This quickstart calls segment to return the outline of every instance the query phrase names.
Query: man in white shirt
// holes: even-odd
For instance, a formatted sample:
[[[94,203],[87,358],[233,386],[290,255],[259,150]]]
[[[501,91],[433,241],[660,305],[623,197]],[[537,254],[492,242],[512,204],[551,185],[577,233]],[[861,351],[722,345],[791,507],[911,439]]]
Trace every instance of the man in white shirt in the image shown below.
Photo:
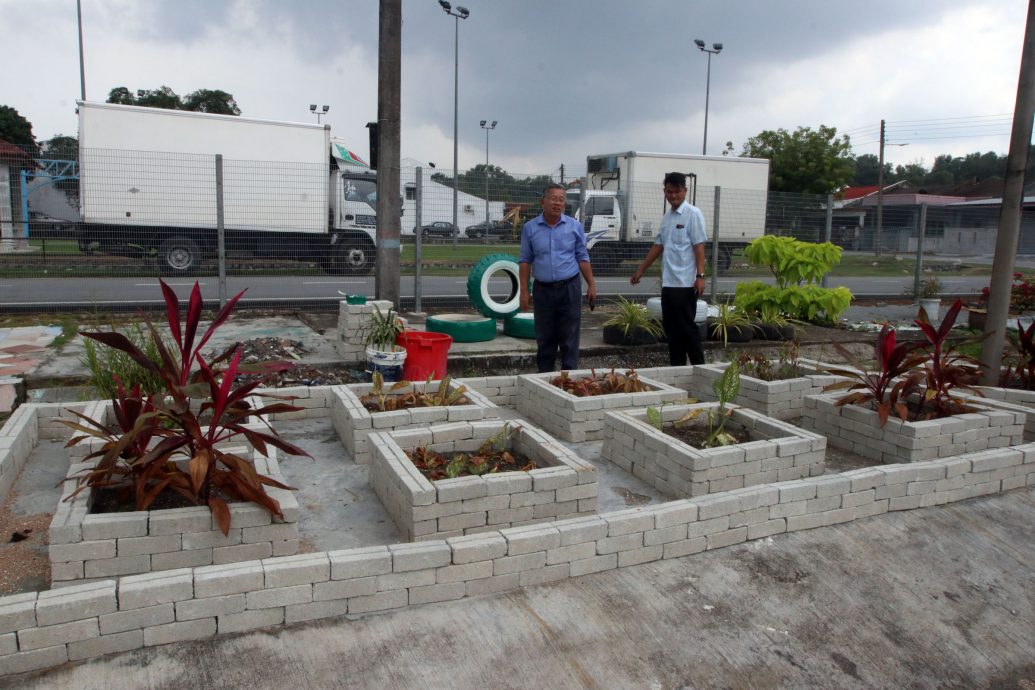
[[[704,294],[705,245],[707,238],[703,215],[700,210],[686,201],[687,192],[686,175],[673,171],[664,176],[664,194],[671,208],[663,217],[655,243],[630,279],[632,285],[638,284],[644,273],[659,256],[663,256],[662,271],[662,320],[668,343],[671,366],[685,366],[688,357],[691,364],[704,364],[704,354],[695,320],[697,299]]]

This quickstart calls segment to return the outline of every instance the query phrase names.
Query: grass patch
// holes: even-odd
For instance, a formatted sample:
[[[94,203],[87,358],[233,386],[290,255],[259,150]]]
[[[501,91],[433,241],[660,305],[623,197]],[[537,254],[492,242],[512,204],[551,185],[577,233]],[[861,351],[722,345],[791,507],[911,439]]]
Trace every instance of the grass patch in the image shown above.
[[[79,327],[78,322],[72,315],[61,315],[59,324],[62,332],[51,341],[50,346],[55,349],[60,349],[66,344],[76,337]]]

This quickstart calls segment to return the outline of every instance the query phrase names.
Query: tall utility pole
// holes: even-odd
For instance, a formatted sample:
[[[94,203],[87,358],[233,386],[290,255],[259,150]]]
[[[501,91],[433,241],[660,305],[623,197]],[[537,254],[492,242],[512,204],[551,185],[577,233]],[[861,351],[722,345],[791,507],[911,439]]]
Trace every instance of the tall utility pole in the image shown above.
[[[986,336],[981,348],[982,385],[997,385],[1000,372],[1010,298],[1015,255],[1017,250],[1022,209],[1024,178],[1035,115],[1035,0],[1029,0],[1011,137],[991,280],[985,331]]]
[[[84,56],[81,5],[81,0],[77,0],[77,13],[78,35],[79,58],[81,89],[81,100],[85,102],[86,98],[85,75]]]
[[[401,0],[380,0],[379,9],[378,115],[378,170],[376,188],[376,238],[377,244],[376,259],[375,292],[377,299],[389,300],[398,308],[400,304],[400,237],[401,215],[400,182],[401,92]]]
[[[485,213],[486,233],[488,233],[489,215],[489,132],[497,127],[497,121],[493,120],[490,126],[486,120],[480,120],[480,127],[486,131],[486,156],[485,179]]]
[[[454,10],[449,2],[445,0],[439,0],[439,4],[446,13],[455,18],[454,73],[454,121],[453,192],[453,211],[452,215],[453,229],[453,245],[455,250],[458,244],[459,227],[458,220],[458,181],[459,177],[458,156],[458,83],[459,20],[468,18],[471,12],[466,8],[458,5]]]
[[[706,48],[703,40],[699,39],[695,39],[695,44],[699,50],[708,54],[707,63],[706,94],[706,102],[704,124],[704,131],[702,151],[702,155],[707,155],[707,142],[708,120],[708,115],[710,95],[710,64],[712,55],[721,52],[723,45],[720,43],[713,43],[712,49]]]
[[[885,135],[885,121],[883,118],[880,123],[879,168],[878,173],[877,210],[875,240],[875,254],[880,256],[881,250],[881,245],[883,214],[884,161],[886,136]]]

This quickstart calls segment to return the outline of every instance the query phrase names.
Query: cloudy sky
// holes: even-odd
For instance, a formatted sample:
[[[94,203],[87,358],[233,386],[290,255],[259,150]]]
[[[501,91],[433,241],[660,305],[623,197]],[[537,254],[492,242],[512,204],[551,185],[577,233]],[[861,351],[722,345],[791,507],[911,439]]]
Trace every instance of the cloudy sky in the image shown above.
[[[549,173],[564,163],[573,173],[584,169],[586,154],[631,150],[701,153],[707,58],[694,47],[694,38],[723,43],[723,52],[712,58],[708,151],[717,154],[729,139],[738,153],[745,139],[765,129],[829,125],[851,134],[855,154],[877,153],[879,120],[887,119],[890,143],[886,158],[895,164],[919,161],[929,166],[938,153],[1007,152],[1027,3],[1023,0],[871,0],[864,3],[835,0],[465,0],[471,16],[460,24],[460,169],[485,161],[485,136],[480,119],[500,121],[490,140],[491,162],[518,173]],[[363,156],[367,150],[366,122],[376,119],[378,2],[369,0],[82,0],[87,99],[103,101],[113,86],[146,89],[167,85],[181,95],[200,88],[222,89],[234,94],[244,115],[268,119],[310,121],[309,103],[328,104],[331,128]],[[32,122],[37,139],[76,132],[75,101],[80,93],[75,0],[0,0],[5,37],[0,44],[0,102],[14,107]],[[403,0],[402,154],[446,169],[452,164],[454,24],[434,0]]]

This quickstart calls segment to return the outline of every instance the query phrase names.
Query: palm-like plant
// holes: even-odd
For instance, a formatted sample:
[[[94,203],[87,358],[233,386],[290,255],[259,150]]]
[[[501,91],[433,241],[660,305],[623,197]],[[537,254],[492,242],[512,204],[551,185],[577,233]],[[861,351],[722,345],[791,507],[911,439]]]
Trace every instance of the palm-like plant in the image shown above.
[[[746,314],[742,311],[737,309],[730,300],[726,302],[717,304],[718,313],[711,322],[710,329],[715,335],[714,337],[723,341],[724,346],[728,344],[729,336],[731,331],[751,328],[750,321]]]
[[[640,330],[648,333],[656,338],[663,335],[663,329],[654,316],[643,305],[631,301],[620,295],[615,302],[618,308],[618,313],[602,324],[605,327],[616,327],[622,329],[624,336],[628,337],[630,333]]]

